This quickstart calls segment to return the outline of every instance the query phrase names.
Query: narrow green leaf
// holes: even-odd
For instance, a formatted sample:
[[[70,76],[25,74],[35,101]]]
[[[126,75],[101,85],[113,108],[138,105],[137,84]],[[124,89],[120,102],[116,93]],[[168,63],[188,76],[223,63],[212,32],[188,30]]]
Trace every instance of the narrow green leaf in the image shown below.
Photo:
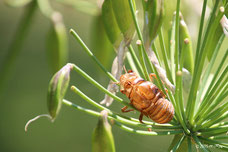
[[[108,115],[108,112],[104,110],[104,111],[101,112],[101,116],[98,121],[97,127],[94,129],[92,137],[92,152],[115,152],[115,146],[113,137],[111,129],[111,125],[109,124],[107,119]]]
[[[64,23],[63,23],[61,14],[57,12],[56,12],[52,14],[52,22],[50,30],[47,36],[47,40],[46,44],[47,48],[47,58],[51,68],[53,72],[54,73],[59,70],[62,66],[66,64],[68,55],[68,42],[66,29]]]
[[[61,108],[62,102],[63,99],[67,90],[69,84],[70,78],[70,71],[72,70],[73,66],[73,65],[69,63],[66,65],[55,74],[50,81],[47,96],[47,104],[50,116],[52,117],[52,120],[56,120],[55,119],[59,112]]]

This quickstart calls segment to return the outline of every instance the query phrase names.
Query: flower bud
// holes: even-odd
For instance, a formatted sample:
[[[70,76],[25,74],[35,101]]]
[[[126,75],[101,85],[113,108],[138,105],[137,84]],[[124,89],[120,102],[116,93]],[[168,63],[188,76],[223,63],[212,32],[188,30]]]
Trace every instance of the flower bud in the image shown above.
[[[101,117],[99,119],[97,126],[94,131],[92,137],[92,152],[115,152],[115,148],[113,136],[111,131],[111,127],[109,123],[108,122],[107,118],[108,116],[108,112],[104,110],[101,113]]]
[[[66,65],[55,74],[52,78],[49,84],[48,92],[47,97],[47,101],[48,109],[49,113],[52,118],[52,120],[54,120],[58,114],[61,108],[62,102],[63,99],[65,94],[68,87],[69,82],[70,78],[70,72],[72,69],[74,65],[69,63]]]

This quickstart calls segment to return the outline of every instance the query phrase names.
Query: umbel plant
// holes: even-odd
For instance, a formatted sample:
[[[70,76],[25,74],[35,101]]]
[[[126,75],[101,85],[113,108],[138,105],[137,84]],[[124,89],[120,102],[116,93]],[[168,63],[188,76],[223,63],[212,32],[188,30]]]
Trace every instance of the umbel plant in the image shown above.
[[[53,76],[49,84],[48,95],[47,100],[50,120],[54,121],[61,109],[61,106],[65,105],[75,109],[100,118],[97,126],[93,133],[92,148],[93,152],[108,151],[106,152],[115,151],[115,147],[110,124],[131,133],[149,136],[166,136],[175,135],[173,141],[168,150],[173,151],[210,151],[216,148],[220,150],[228,151],[227,135],[228,129],[228,104],[227,100],[228,92],[228,76],[227,74],[228,66],[227,62],[228,50],[222,50],[221,46],[228,32],[228,22],[226,16],[228,15],[227,0],[221,0],[213,1],[209,16],[210,17],[206,18],[207,0],[204,0],[202,9],[200,22],[196,44],[194,49],[188,28],[180,11],[180,0],[176,1],[176,9],[168,34],[164,33],[163,24],[165,13],[163,0],[142,0],[144,22],[141,30],[138,21],[136,5],[133,0],[104,0],[102,7],[102,19],[108,37],[117,55],[113,62],[112,69],[110,73],[93,54],[76,32],[72,28],[70,32],[73,36],[92,60],[100,67],[104,74],[103,76],[109,78],[110,82],[107,88],[100,84],[79,67],[75,64],[69,63],[66,65]],[[143,124],[136,118],[126,116],[113,111],[110,106],[113,100],[132,109],[137,109],[130,104],[127,98],[122,98],[115,94],[119,89],[119,81],[125,64],[127,69],[132,69],[140,77],[147,81],[151,81],[149,74],[154,73],[156,77],[153,82],[164,94],[166,99],[171,102],[175,110],[173,118],[169,123],[163,124],[143,120]],[[73,70],[76,72],[101,91],[105,93],[105,97],[103,101],[95,101],[84,93],[76,86],[71,86],[71,90],[97,109],[95,110],[84,108],[64,98],[70,81],[70,74]],[[215,62],[218,54],[222,54],[222,60]],[[132,47],[134,35],[136,38],[136,47]],[[26,126],[26,130],[28,124],[36,119],[32,119]]]

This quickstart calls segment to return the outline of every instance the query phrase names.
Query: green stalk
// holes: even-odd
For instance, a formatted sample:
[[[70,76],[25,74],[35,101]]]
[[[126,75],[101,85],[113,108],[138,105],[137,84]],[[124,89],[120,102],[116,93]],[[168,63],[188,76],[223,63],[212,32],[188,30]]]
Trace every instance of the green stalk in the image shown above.
[[[192,136],[195,141],[201,149],[205,152],[209,152],[209,150],[202,144],[197,136],[193,134]]]
[[[190,122],[193,122],[194,114],[195,110],[196,98],[197,91],[200,83],[199,84],[201,74],[202,72],[203,67],[207,52],[208,51],[204,49],[205,47],[206,41],[207,43],[208,36],[210,29],[211,26],[210,26],[213,21],[215,14],[216,11],[218,6],[219,1],[216,1],[212,12],[210,18],[205,34],[203,43],[201,47],[200,53],[198,58],[199,62],[200,63],[196,64],[193,76],[193,79],[190,91],[188,101],[188,105],[186,106],[190,108],[187,109],[187,117],[189,118]]]
[[[100,113],[93,110],[84,108],[73,103],[68,100],[65,99],[64,98],[62,103],[68,106],[76,109],[91,115],[99,117],[102,115]],[[130,121],[127,120],[118,116],[113,114],[109,114],[108,117],[109,120],[113,120],[118,121],[114,123],[120,122],[119,123],[119,124],[122,123],[128,124],[131,125],[140,127],[151,128],[151,126],[150,125],[140,124],[142,123],[137,123]],[[181,131],[170,131],[175,134],[175,133],[179,133]],[[169,132],[168,130],[167,133]]]
[[[176,73],[176,78],[177,76],[178,67],[179,63],[179,59],[178,55],[179,51],[179,28],[180,20],[179,16],[180,12],[180,0],[177,0],[176,8],[176,12],[175,25],[175,65],[176,65],[175,69]]]
[[[95,62],[102,70],[112,81],[117,82],[119,81],[117,80],[116,79],[110,72],[108,72],[105,68],[100,62],[93,54],[86,45],[81,39],[77,33],[72,29],[70,29],[70,32],[82,47],[84,50],[88,55],[88,56],[92,58]]]
[[[175,86],[176,85],[175,82],[176,84],[175,71],[175,62],[174,64],[175,60],[174,58],[175,54],[175,26],[176,28],[175,23],[175,21],[174,21],[176,17],[175,15],[174,15],[172,23],[171,32],[170,39],[170,43],[169,41],[170,45],[170,58],[171,70],[172,78]]]
[[[161,60],[158,53],[155,43],[152,44],[152,49],[154,52],[157,58],[160,65],[161,65]]]
[[[177,151],[180,146],[184,140],[186,136],[184,134],[180,139],[176,144],[177,145],[173,145],[175,146],[169,151],[171,152],[173,152]]]
[[[201,115],[205,112],[206,108],[207,110],[209,105],[210,107],[211,103],[211,102],[215,101],[214,96],[218,97],[217,98],[218,100],[219,96],[217,96],[220,93],[222,93],[220,92],[225,89],[221,89],[225,87],[224,86],[228,80],[228,76],[222,84],[222,81],[226,74],[228,70],[228,65],[225,70],[223,72],[219,79],[218,79],[216,83],[213,87],[209,94],[204,98],[202,104],[200,104],[205,106],[201,106],[198,111],[197,115],[195,116],[195,120],[197,121]],[[220,84],[220,88],[219,86]]]
[[[143,135],[155,136],[160,135],[171,135],[180,134],[184,132],[182,130],[170,131],[149,131],[137,130],[133,128],[131,128],[129,127],[119,123],[115,123],[115,125],[116,125],[122,129],[131,133],[133,133]]]
[[[200,106],[197,113],[196,114],[195,118],[197,117],[200,111],[202,111],[202,108],[206,106],[205,105],[208,103],[205,101],[209,101],[205,99],[209,97],[212,96],[208,94],[211,94],[209,93],[214,94],[216,86],[220,84],[218,83],[222,80],[217,81],[216,85],[214,85],[219,74],[222,68],[225,63],[225,61],[228,55],[228,48],[226,52],[226,53],[220,63],[218,69],[217,69],[213,78],[208,88],[206,94],[205,92],[204,98],[201,104],[200,105]],[[219,80],[221,77],[220,75],[220,77]]]
[[[143,69],[141,63],[140,63],[138,58],[136,54],[135,55],[135,51],[134,51],[132,46],[130,45],[128,48],[129,51],[135,63],[136,63],[137,69],[139,69],[140,76],[141,75],[143,75]]]
[[[139,40],[136,42],[138,47],[140,59],[141,61],[144,74],[144,78],[145,77],[147,81],[150,81],[149,73],[148,73],[145,62],[144,56],[142,50],[142,42]]]
[[[221,140],[228,139],[228,136],[226,135],[224,136],[212,136],[208,138],[210,139],[217,140]]]
[[[137,68],[136,69],[136,65],[131,54],[128,52],[126,52],[126,57],[131,69],[135,72],[138,74],[136,75],[139,75],[140,77],[140,75]]]
[[[22,51],[23,43],[29,31],[32,21],[33,21],[35,12],[37,8],[37,5],[35,1],[34,1],[26,7],[23,15],[22,18],[21,18],[15,33],[13,37],[13,39],[9,46],[10,46],[5,57],[1,64],[2,65],[0,68],[0,92],[3,92],[3,88],[7,81],[8,81],[11,70],[14,64],[16,59],[21,51]]]
[[[86,79],[92,84],[100,90],[111,97],[115,100],[123,104],[131,107],[134,108],[134,107],[129,104],[122,99],[117,96],[113,94],[97,82],[82,70],[78,67],[79,66],[74,65],[73,69],[82,76]]]
[[[217,45],[214,51],[212,52],[214,52],[210,62],[208,66],[206,71],[203,76],[202,83],[201,83],[198,95],[196,99],[197,100],[196,103],[199,103],[201,96],[204,90],[209,76],[213,66],[215,62],[216,58],[218,54],[218,52],[224,39],[225,35],[226,34],[222,34],[222,36],[221,36]]]
[[[132,120],[131,118],[114,113],[105,107],[99,104],[87,96],[76,87],[74,86],[71,87],[71,88],[73,92],[77,94],[83,99],[93,106],[101,110],[105,110],[108,111],[109,115],[110,116],[117,121],[121,123],[122,123],[135,126],[140,127],[146,128],[159,129],[180,129],[179,127],[175,126],[170,126],[158,124],[149,125],[145,123],[145,124],[140,123],[137,119],[137,122]]]
[[[160,47],[161,45],[161,50],[162,54],[165,67],[167,74],[168,79],[170,80],[173,85],[173,81],[170,69],[168,63],[168,59],[166,51],[167,52],[165,45],[163,34],[163,31],[161,27],[159,34],[158,38],[159,36]]]
[[[197,134],[200,136],[208,136],[206,137],[211,136],[215,136],[223,134],[226,134],[228,130],[228,127],[226,126],[222,127],[214,128],[208,128],[207,130],[205,129],[200,129],[204,131]],[[226,117],[228,116],[227,114]]]
[[[203,6],[201,14],[202,14],[201,17],[200,22],[200,26],[198,36],[197,45],[196,50],[195,65],[194,67],[196,67],[196,63],[198,62],[199,51],[201,44],[202,35],[203,31],[205,15],[206,11],[207,4],[207,0],[204,0]]]
[[[226,143],[214,140],[202,137],[200,137],[198,138],[210,144],[214,144],[212,145],[218,144],[224,146],[228,149],[228,144]]]

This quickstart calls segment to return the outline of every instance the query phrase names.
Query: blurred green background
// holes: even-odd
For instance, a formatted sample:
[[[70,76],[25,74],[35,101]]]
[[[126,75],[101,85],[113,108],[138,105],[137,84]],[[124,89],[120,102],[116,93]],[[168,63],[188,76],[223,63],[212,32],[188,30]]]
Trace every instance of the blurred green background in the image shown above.
[[[45,118],[41,118],[30,125],[27,132],[24,131],[24,126],[28,120],[40,114],[47,113],[46,96],[49,81],[52,76],[52,74],[47,61],[45,44],[46,38],[50,25],[50,21],[41,14],[40,11],[36,11],[35,15],[27,36],[24,42],[21,53],[17,57],[16,62],[11,70],[9,80],[5,86],[0,100],[0,152],[24,152],[28,151],[39,152],[41,151],[46,152],[54,151],[58,152],[63,151],[75,151],[82,152],[91,151],[91,134],[97,123],[97,118],[83,113],[79,111],[70,108],[63,105],[62,109],[56,121],[52,123]],[[172,137],[163,136],[155,137],[142,136],[128,133],[114,126],[113,131],[116,147],[116,151],[120,152],[127,151],[166,151],[171,141]],[[24,7],[19,7],[15,8],[6,6],[3,1],[0,1],[0,59],[1,63],[6,54],[20,20],[23,14]],[[73,8],[56,3],[54,7],[62,13],[67,30],[71,28],[75,29],[88,46],[92,49],[91,32],[93,25],[95,16],[84,13]],[[84,53],[79,45],[69,33],[67,33],[69,41],[69,62],[75,63],[95,79],[105,86],[107,86],[109,80],[107,78],[87,55]],[[76,85],[90,97],[96,101],[101,101],[105,96],[76,73],[72,71],[70,84]],[[66,98],[79,105],[89,108],[92,108],[79,97],[68,90]],[[110,108],[119,112],[122,106],[118,103],[113,103]],[[109,69],[115,55],[110,56],[111,61],[105,66]],[[103,58],[99,52],[94,52],[101,59]],[[138,117],[138,113],[133,113],[134,117]]]

